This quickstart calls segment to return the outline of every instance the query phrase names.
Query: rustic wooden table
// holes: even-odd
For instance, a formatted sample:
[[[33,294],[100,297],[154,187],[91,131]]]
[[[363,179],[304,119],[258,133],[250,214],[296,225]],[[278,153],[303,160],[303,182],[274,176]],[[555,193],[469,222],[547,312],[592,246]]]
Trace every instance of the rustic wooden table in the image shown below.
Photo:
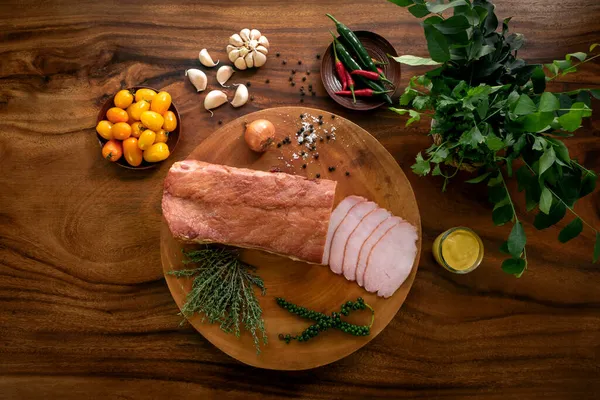
[[[566,245],[557,244],[558,227],[536,233],[522,201],[517,205],[529,237],[529,271],[519,280],[500,271],[501,254],[496,250],[510,229],[493,227],[484,188],[476,189],[456,179],[443,195],[439,178],[417,178],[409,169],[416,153],[429,145],[426,122],[404,129],[405,119],[387,111],[350,113],[329,99],[320,83],[318,54],[328,46],[330,24],[323,14],[329,11],[354,28],[376,31],[390,40],[400,53],[426,55],[425,41],[418,21],[405,10],[385,1],[203,1],[121,2],[52,0],[44,2],[2,0],[0,8],[0,398],[183,398],[394,398],[407,397],[590,399],[600,396],[600,266],[590,263],[593,239],[589,231]],[[292,373],[259,370],[238,363],[212,346],[190,327],[179,327],[178,311],[162,276],[159,253],[161,183],[171,163],[184,157],[219,125],[246,113],[270,107],[300,104],[299,92],[286,81],[292,68],[308,70],[318,96],[306,98],[303,104],[347,116],[377,137],[404,168],[415,190],[423,220],[423,252],[417,278],[404,306],[386,330],[366,347],[339,362],[314,370]],[[103,101],[118,88],[142,84],[170,90],[183,116],[183,140],[168,162],[155,170],[134,172],[106,163],[101,159],[94,131],[96,114]],[[500,17],[514,16],[513,27],[529,39],[521,55],[533,62],[548,62],[569,52],[584,51],[600,38],[600,3],[596,0],[566,0],[559,2],[497,0]],[[185,69],[198,66],[197,52],[204,47],[223,60],[228,36],[244,27],[260,27],[282,58],[272,57],[259,71],[235,73],[238,81],[250,81],[254,100],[241,109],[221,108],[212,119],[202,108],[202,98],[182,76]],[[466,276],[451,275],[435,264],[430,251],[435,235],[455,225],[469,225],[483,237],[487,253],[481,268]],[[600,171],[600,113],[566,143],[574,155],[588,168]],[[579,73],[564,78],[554,88],[600,87],[600,63],[590,63]],[[576,210],[600,228],[600,195],[598,191],[579,203]],[[421,70],[404,68],[402,82]]]

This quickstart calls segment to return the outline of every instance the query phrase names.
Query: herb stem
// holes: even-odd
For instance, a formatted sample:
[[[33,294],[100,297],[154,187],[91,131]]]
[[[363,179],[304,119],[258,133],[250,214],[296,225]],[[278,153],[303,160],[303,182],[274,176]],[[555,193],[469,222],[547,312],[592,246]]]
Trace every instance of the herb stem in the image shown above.
[[[513,202],[509,191],[501,169],[499,167],[498,169],[499,175],[501,178],[504,187],[507,194],[507,198],[512,209],[514,218],[515,219],[515,223],[520,223],[520,221],[518,218],[515,207]],[[526,249],[527,248],[523,247],[523,259],[524,259],[526,263],[525,265],[525,269],[527,269],[527,258]]]

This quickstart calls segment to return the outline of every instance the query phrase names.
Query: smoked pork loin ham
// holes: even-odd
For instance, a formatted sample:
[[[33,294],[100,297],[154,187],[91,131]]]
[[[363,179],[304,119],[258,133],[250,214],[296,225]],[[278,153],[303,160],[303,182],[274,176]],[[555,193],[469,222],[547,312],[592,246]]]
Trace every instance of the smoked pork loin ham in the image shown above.
[[[163,214],[174,237],[185,242],[210,243],[220,243],[240,247],[258,249],[317,264],[322,262],[337,182],[325,179],[311,180],[298,176],[281,173],[273,173],[213,164],[192,160],[174,163],[165,179],[162,203]]]
[[[399,217],[393,216],[390,212],[359,196],[350,196],[343,199],[333,212],[327,236],[323,264],[328,264],[334,273],[343,275],[349,280],[354,280],[368,291],[383,297],[390,297],[402,284],[410,273],[416,256],[418,235],[415,227]]]

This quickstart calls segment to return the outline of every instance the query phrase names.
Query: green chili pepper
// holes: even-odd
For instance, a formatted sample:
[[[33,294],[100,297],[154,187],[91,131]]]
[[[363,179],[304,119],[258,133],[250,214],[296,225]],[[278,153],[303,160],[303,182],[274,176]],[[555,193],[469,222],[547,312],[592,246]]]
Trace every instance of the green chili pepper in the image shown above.
[[[346,42],[351,48],[358,58],[360,62],[364,68],[358,68],[361,69],[369,70],[377,73],[377,68],[370,56],[354,32],[345,25],[336,20],[332,15],[326,14],[336,25],[337,32],[343,37]]]
[[[344,65],[348,71],[361,70],[362,68],[358,64],[352,57],[345,47],[339,42],[336,38],[334,41],[334,46],[336,46],[337,53],[340,60]],[[360,82],[364,85],[372,89],[377,92],[384,92],[385,88],[377,82],[372,80],[369,80],[360,76],[356,76],[356,80]],[[383,93],[378,95],[385,100],[388,104],[392,105],[393,103],[391,99],[387,93]]]

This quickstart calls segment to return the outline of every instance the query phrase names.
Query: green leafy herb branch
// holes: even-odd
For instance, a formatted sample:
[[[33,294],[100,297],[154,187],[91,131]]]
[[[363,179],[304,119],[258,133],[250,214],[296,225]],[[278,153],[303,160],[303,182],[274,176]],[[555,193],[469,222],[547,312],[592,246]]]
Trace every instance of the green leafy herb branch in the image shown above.
[[[487,183],[490,201],[494,204],[492,219],[497,226],[513,221],[513,228],[501,250],[511,256],[501,264],[505,272],[520,276],[527,269],[526,233],[515,211],[514,203],[505,181],[516,176],[520,192],[524,192],[528,211],[538,210],[533,225],[538,229],[546,229],[562,220],[568,210],[575,218],[560,231],[558,239],[564,243],[579,235],[585,224],[596,233],[593,262],[600,258],[600,235],[597,229],[581,219],[573,209],[575,202],[594,191],[597,175],[571,158],[562,138],[571,136],[581,125],[583,119],[591,116],[591,97],[600,98],[600,90],[581,89],[564,93],[546,92],[546,83],[577,70],[580,65],[600,56],[594,53],[598,43],[589,48],[589,54],[578,52],[544,65],[528,64],[516,55],[524,42],[523,34],[509,33],[509,17],[500,24],[494,11],[495,6],[488,0],[463,0],[427,2],[423,0],[388,0],[406,8],[417,18],[426,17],[423,23],[430,59],[408,55],[393,58],[398,62],[413,66],[427,65],[436,67],[423,75],[413,77],[400,99],[400,108],[389,108],[402,115],[409,114],[406,126],[418,121],[424,116],[432,117],[431,132],[433,143],[423,154],[419,153],[412,168],[416,174],[444,177],[443,191],[459,170],[480,171],[479,176],[466,182],[473,183]],[[452,9],[452,16],[445,17],[441,14]]]

